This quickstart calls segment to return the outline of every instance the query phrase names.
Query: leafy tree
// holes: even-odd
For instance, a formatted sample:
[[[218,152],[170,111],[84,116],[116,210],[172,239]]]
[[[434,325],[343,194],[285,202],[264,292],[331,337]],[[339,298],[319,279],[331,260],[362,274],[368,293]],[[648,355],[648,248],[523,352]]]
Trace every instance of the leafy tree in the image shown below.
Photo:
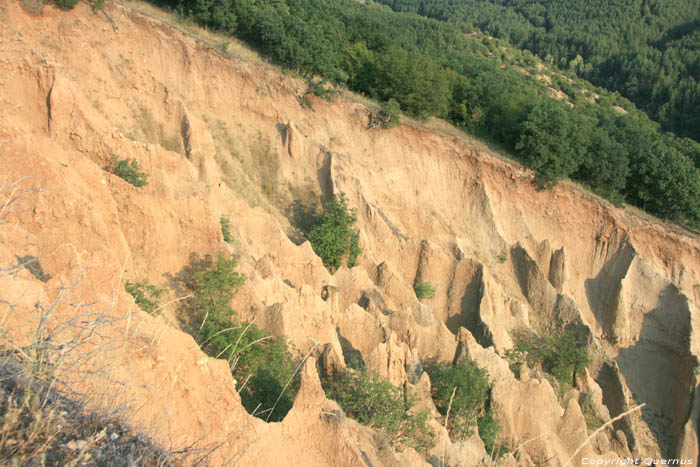
[[[441,363],[427,367],[427,370],[431,379],[433,400],[438,411],[446,417],[449,409],[448,427],[451,435],[457,439],[463,439],[471,435],[479,419],[487,415],[487,408],[490,386],[486,370],[480,368],[474,363],[468,360],[464,360],[456,365]],[[484,424],[493,424],[493,421],[483,421]]]
[[[560,180],[573,174],[578,168],[581,163],[582,155],[580,149],[575,143],[575,129],[571,122],[570,116],[560,103],[551,99],[544,99],[534,105],[522,127],[522,131],[516,149],[521,158],[532,168],[537,171],[537,182],[544,187],[549,187],[554,185]]]
[[[360,253],[358,233],[352,228],[357,219],[353,210],[348,209],[346,197],[342,195],[338,197],[333,197],[324,203],[324,209],[317,223],[311,230],[307,236],[315,252],[322,260],[325,266],[334,272],[346,260],[347,267],[352,267]]]

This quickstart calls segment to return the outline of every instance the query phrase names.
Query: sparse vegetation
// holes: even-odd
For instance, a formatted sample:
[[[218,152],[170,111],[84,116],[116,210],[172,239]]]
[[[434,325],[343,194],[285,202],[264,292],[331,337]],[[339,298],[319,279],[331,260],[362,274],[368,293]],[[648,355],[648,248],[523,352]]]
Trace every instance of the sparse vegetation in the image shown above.
[[[135,112],[134,117],[136,124],[129,137],[134,140],[139,140],[153,144],[157,144],[170,151],[177,152],[184,155],[181,136],[173,133],[168,134],[164,124],[156,119],[150,109],[142,106]]]
[[[334,271],[345,262],[348,267],[352,267],[361,253],[359,246],[359,234],[352,228],[357,219],[354,210],[348,209],[346,197],[342,194],[337,197],[333,197],[324,203],[324,209],[317,222],[311,229],[307,236],[316,254],[322,259],[323,263],[329,270]]]
[[[79,402],[71,400],[51,389],[56,382],[46,366],[37,372],[37,363],[12,357],[5,352],[0,362],[0,464],[12,466],[53,465],[85,465],[89,463],[97,465],[126,465],[130,462],[142,465],[157,465],[161,466],[180,465],[165,451],[159,448],[149,438],[134,433],[122,423],[106,415],[86,410]]]
[[[125,291],[134,297],[135,302],[140,309],[152,315],[155,314],[158,308],[158,300],[164,291],[164,290],[145,282],[136,282],[134,283],[126,281],[125,286]]]
[[[148,175],[141,171],[141,167],[137,160],[133,158],[129,159],[118,159],[116,155],[112,155],[111,161],[112,163],[112,172],[127,182],[136,187],[142,187],[147,185],[147,181]]]
[[[503,248],[503,249],[497,258],[500,263],[504,263],[507,261],[508,257],[508,253],[506,248]]]
[[[425,299],[430,299],[434,298],[436,290],[430,281],[417,281],[414,286],[414,290],[418,299],[422,300]]]
[[[434,446],[434,433],[427,427],[428,411],[415,409],[416,397],[395,386],[375,373],[363,369],[355,371],[343,370],[323,379],[323,386],[328,398],[336,401],[348,416],[369,427],[378,430],[392,446],[398,447],[402,446],[411,447],[424,454]]]
[[[220,218],[220,223],[223,240],[227,243],[231,244],[233,241],[231,234],[230,225],[230,221],[227,217],[222,215]]]
[[[523,337],[515,339],[515,346],[505,354],[513,366],[525,363],[530,367],[539,366],[559,383],[559,392],[561,397],[568,389],[574,385],[576,375],[587,367],[590,362],[585,341],[572,331],[567,331],[556,332],[549,336],[537,336]]]
[[[280,421],[291,408],[298,386],[298,377],[296,371],[299,362],[288,348],[284,339],[271,336],[252,323],[240,322],[230,304],[235,294],[245,281],[245,277],[235,271],[237,261],[235,256],[228,258],[220,254],[216,261],[206,259],[202,268],[190,277],[187,284],[193,296],[189,304],[196,316],[198,328],[197,339],[204,350],[211,356],[228,360],[237,383],[242,403],[251,414],[268,421]]]

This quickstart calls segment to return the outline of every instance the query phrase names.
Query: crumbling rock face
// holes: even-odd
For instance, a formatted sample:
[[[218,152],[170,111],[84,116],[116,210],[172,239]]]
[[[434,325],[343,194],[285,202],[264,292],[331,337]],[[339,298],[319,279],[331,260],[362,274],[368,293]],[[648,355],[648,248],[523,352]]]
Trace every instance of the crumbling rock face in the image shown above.
[[[423,395],[420,403],[432,410],[438,441],[431,462],[452,465],[488,464],[482,442],[475,436],[462,443],[450,442],[430,400],[430,381],[422,366],[427,362],[469,358],[488,371],[493,382],[492,401],[513,457],[501,460],[506,464],[565,463],[588,435],[586,419],[591,413],[605,422],[643,402],[647,406],[597,435],[575,458],[610,459],[628,456],[698,458],[697,358],[700,292],[700,246],[697,239],[604,203],[566,182],[546,192],[535,189],[528,171],[493,155],[476,140],[410,125],[365,132],[367,107],[343,96],[333,103],[315,99],[313,112],[297,102],[306,85],[246,55],[232,59],[168,25],[120,5],[107,5],[112,23],[82,3],[68,13],[46,6],[42,16],[27,15],[18,2],[5,2],[0,27],[11,26],[0,38],[0,135],[3,175],[0,184],[22,180],[22,188],[37,187],[0,214],[0,268],[28,255],[39,259],[49,281],[42,282],[25,269],[2,279],[0,300],[30,308],[35,301],[50,302],[60,286],[80,277],[80,286],[71,292],[71,303],[108,303],[128,326],[109,328],[127,341],[118,374],[135,404],[127,419],[150,430],[154,439],[175,448],[194,443],[218,446],[214,462],[235,458],[242,465],[276,464],[295,465],[421,465],[426,460],[409,450],[397,454],[377,441],[377,434],[347,419],[339,408],[323,396],[311,357],[304,366],[302,390],[285,421],[269,425],[244,413],[226,363],[206,358],[181,330],[182,275],[207,255],[236,254],[246,281],[232,303],[241,319],[252,321],[319,360],[323,372],[363,365]],[[569,326],[587,336],[593,364],[562,401],[543,373],[511,370],[504,356],[519,331],[544,333]],[[356,267],[329,273],[304,239],[293,235],[302,215],[323,196],[342,193],[356,210],[362,254]],[[167,288],[170,295],[160,319],[145,315],[123,291],[123,280],[145,280]],[[133,187],[108,171],[111,156],[137,159],[149,178],[146,188]],[[430,281],[436,288],[435,298],[418,300],[413,289],[416,281]],[[232,242],[223,243],[219,217],[230,219]],[[24,329],[4,324],[19,340],[28,338]],[[76,311],[67,306],[58,315],[68,317]]]

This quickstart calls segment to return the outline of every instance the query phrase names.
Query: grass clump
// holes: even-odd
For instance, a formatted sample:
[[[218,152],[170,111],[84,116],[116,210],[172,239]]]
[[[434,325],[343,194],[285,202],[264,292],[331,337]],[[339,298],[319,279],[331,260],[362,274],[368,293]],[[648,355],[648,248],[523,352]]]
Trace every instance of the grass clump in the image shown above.
[[[436,290],[432,283],[428,281],[417,281],[414,286],[414,290],[418,299],[422,300],[423,299],[430,299],[434,298]]]
[[[311,229],[307,236],[315,253],[320,257],[324,265],[333,272],[345,262],[348,267],[353,267],[362,251],[359,247],[359,236],[357,231],[352,228],[356,221],[355,211],[348,208],[346,197],[342,194],[333,197],[324,203],[324,208],[316,223]]]
[[[253,324],[239,321],[236,313],[229,304],[246,278],[235,271],[237,260],[235,256],[227,257],[221,254],[215,262],[209,260],[207,267],[195,272],[190,278],[188,286],[193,295],[190,304],[196,314],[198,329],[197,340],[208,355],[229,361],[233,376],[237,381],[242,403],[249,413],[268,421],[281,421],[292,406],[299,384],[297,372],[298,361],[282,338],[271,336]]]
[[[164,291],[164,290],[145,282],[133,282],[125,282],[125,289],[134,299],[138,307],[149,314],[154,315],[158,308],[158,300]]]
[[[342,408],[346,415],[364,425],[379,431],[389,444],[395,447],[411,447],[422,453],[427,453],[434,445],[434,434],[427,426],[428,414],[427,410],[415,410],[416,397],[393,385],[389,381],[370,371],[364,369],[357,371],[342,370],[323,379],[323,386],[328,398],[336,401]]]
[[[141,171],[141,167],[137,160],[133,158],[129,159],[119,159],[113,154],[111,159],[112,165],[112,173],[113,173],[127,182],[136,187],[142,187],[147,185],[147,181],[148,175]]]
[[[224,242],[231,244],[234,241],[231,235],[230,224],[230,220],[225,216],[221,216],[220,219],[221,230]]]
[[[559,396],[563,396],[567,389],[575,385],[575,377],[587,367],[590,361],[586,347],[586,341],[573,332],[568,330],[555,333],[549,336],[535,336],[516,338],[514,348],[509,350],[506,355],[512,365],[518,365],[524,363],[531,367],[539,366],[559,383]]]

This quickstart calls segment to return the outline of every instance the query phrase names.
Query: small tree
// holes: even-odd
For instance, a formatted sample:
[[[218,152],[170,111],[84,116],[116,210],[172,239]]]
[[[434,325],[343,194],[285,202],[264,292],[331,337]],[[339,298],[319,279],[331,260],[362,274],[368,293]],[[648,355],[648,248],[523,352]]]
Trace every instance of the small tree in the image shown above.
[[[342,194],[338,197],[333,197],[324,204],[324,210],[319,219],[317,224],[312,228],[307,237],[316,253],[322,260],[324,265],[333,272],[340,266],[345,258],[348,267],[353,267],[360,253],[358,232],[351,228],[357,219],[353,210],[348,209],[346,197]]]
[[[442,363],[431,366],[428,370],[432,385],[432,397],[439,412],[446,416],[449,409],[448,428],[452,436],[462,440],[471,435],[479,419],[487,415],[486,406],[489,399],[490,385],[488,379],[488,373],[469,360],[464,360],[456,365]]]

